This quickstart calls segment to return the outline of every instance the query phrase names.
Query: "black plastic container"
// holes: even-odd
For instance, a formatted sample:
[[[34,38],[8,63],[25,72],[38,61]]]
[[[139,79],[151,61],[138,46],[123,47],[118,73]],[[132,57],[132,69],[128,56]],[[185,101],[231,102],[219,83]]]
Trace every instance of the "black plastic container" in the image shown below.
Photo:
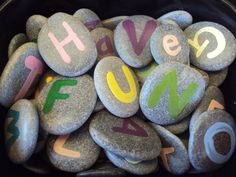
[[[129,15],[144,14],[156,18],[165,13],[170,11],[179,9],[182,10],[186,10],[193,15],[194,22],[199,21],[211,21],[219,23],[227,27],[236,37],[236,7],[235,9],[236,2],[223,0],[139,0],[71,0],[7,0],[0,7],[0,71],[1,73],[7,61],[7,48],[10,40],[13,35],[20,32],[25,32],[25,24],[28,17],[34,14],[41,14],[50,17],[53,13],[61,11],[72,14],[80,8],[88,8],[94,11],[99,15],[102,20],[110,17],[121,15]],[[8,177],[21,177],[29,176],[33,177],[37,176],[41,176],[26,170],[22,166],[16,165],[10,162],[7,157],[4,145],[3,132],[4,117],[7,110],[0,106],[0,116],[1,114],[0,123],[0,155],[1,175]],[[232,114],[236,119],[236,61],[230,67],[228,76],[221,88],[224,94],[226,102],[226,110]],[[211,177],[235,177],[236,151],[232,158],[220,169],[214,172],[202,174],[194,175],[187,174],[182,176]],[[174,176],[162,170],[157,173],[158,174],[148,176],[158,176],[163,177]],[[75,174],[63,173],[57,173],[48,176],[75,176]]]

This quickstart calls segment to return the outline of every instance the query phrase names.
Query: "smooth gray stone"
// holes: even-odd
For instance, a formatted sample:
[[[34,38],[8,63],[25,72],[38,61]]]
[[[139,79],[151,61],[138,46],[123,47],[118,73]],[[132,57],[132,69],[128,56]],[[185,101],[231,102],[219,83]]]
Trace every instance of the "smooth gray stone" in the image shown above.
[[[223,164],[227,162],[232,155],[235,149],[235,138],[236,140],[235,130],[236,130],[234,118],[229,114],[225,111],[215,109],[217,110],[207,111],[200,115],[199,120],[196,122],[195,127],[190,133],[189,144],[189,151],[188,151],[191,164],[197,171],[206,172],[212,171],[220,168]]]
[[[165,126],[163,127],[172,133],[176,135],[183,133],[189,128],[189,125],[191,116],[189,116],[183,119],[179,122],[175,124]]]
[[[89,9],[84,8],[80,8],[82,9],[77,10],[74,14],[73,16],[79,19],[90,31],[98,27],[102,27],[102,24],[100,19],[96,13]]]
[[[122,60],[127,64],[132,67],[139,68],[143,67],[147,65],[152,61],[152,57],[150,49],[150,42],[151,36],[155,29],[158,24],[156,20],[151,17],[143,15],[134,15],[136,16],[131,16],[125,19],[118,24],[114,32],[114,39],[115,45],[117,52]],[[141,37],[142,35],[142,41],[140,41]]]
[[[192,64],[203,70],[208,71],[218,71],[228,67],[234,60],[236,56],[236,40],[234,36],[228,29],[221,25],[213,22],[203,21],[205,22],[199,22],[194,24],[190,26],[184,31],[190,45],[190,60]]]
[[[42,75],[44,68],[44,63],[38,51],[37,44],[31,42],[23,45],[17,49],[8,61],[1,75],[0,82],[0,103],[5,107],[9,107],[16,101],[22,98],[26,98],[30,96],[34,89],[39,79],[40,75]]]
[[[55,14],[48,18],[48,22],[43,26],[39,34],[38,39],[38,46],[40,53],[45,61],[49,67],[57,73],[64,76],[71,77],[78,76],[83,74],[87,72],[95,63],[97,57],[97,53],[96,46],[88,30],[81,21],[77,18],[72,16],[65,13],[60,13]],[[67,32],[72,30],[72,32]]]
[[[168,171],[173,174],[178,175],[186,173],[189,169],[190,168],[190,164],[189,159],[188,152],[185,146],[179,138],[163,127],[159,125],[152,123],[153,128],[156,130],[161,139],[163,147],[161,148],[167,148],[172,147],[174,148],[174,152],[166,155],[167,161],[169,167]]]
[[[217,87],[213,86],[209,86],[206,90],[202,99],[200,103],[195,110],[192,115],[190,122],[189,128],[190,132],[194,129],[197,121],[198,121],[201,114],[208,110],[209,104],[210,104],[212,100],[214,100],[220,103],[221,105],[225,106],[224,96],[220,89]]]
[[[204,94],[205,88],[205,81],[200,73],[196,70],[186,65],[180,63],[174,62],[170,62],[157,66],[155,70],[148,76],[141,90],[140,95],[140,106],[142,111],[147,118],[153,122],[157,124],[164,125],[168,125],[176,123],[180,121],[187,116],[196,108],[198,104],[201,100]],[[176,103],[171,106],[169,102],[179,101],[180,100],[186,100],[185,104]],[[186,88],[191,88],[191,95],[189,95],[189,99],[185,99],[188,97],[181,95],[190,90]],[[177,97],[175,96],[177,93]]]
[[[49,157],[50,162],[57,168],[63,171],[70,172],[78,172],[83,171],[88,169],[95,163],[99,156],[100,151],[100,147],[97,145],[95,143],[91,137],[89,133],[88,128],[89,127],[85,126],[70,134],[57,137],[54,137],[50,139],[48,144],[47,153]]]
[[[67,78],[60,76],[54,77],[52,81],[48,84],[44,86],[36,100],[40,116],[40,121],[42,128],[51,134],[57,135],[61,135],[65,134],[70,133],[81,127],[88,119],[92,113],[94,109],[97,100],[97,96],[94,85],[93,80],[89,75],[78,76],[80,77],[71,78]],[[62,96],[66,97],[65,99],[61,98]]]
[[[127,160],[122,157],[115,154],[109,151],[106,151],[106,154],[110,161],[115,165],[120,168],[125,170],[130,173],[137,175],[146,175],[154,172],[156,169],[158,165],[158,162],[157,158],[153,159],[154,160],[143,161],[138,163],[136,162],[132,162],[132,163],[127,161]]]
[[[223,83],[226,78],[228,74],[228,68],[225,68],[225,69],[218,71],[212,72],[208,72],[209,78],[209,85],[219,86]]]
[[[110,151],[114,153],[123,157],[135,160],[149,160],[154,158],[158,156],[161,149],[161,145],[160,140],[158,136],[154,130],[146,123],[137,117],[133,117],[128,119],[121,119],[116,117],[112,115],[106,111],[101,111],[94,115],[90,123],[89,130],[92,137],[97,144],[106,150]]]
[[[36,108],[30,101],[25,99],[20,99],[22,100],[17,101],[10,109],[7,114],[5,122],[5,139],[6,149],[9,157],[11,161],[18,164],[26,162],[31,156],[33,153],[36,147],[38,135],[39,127],[39,119],[38,114]]]
[[[103,20],[102,23],[104,27],[110,29],[110,30],[114,30],[119,23],[125,19],[129,17],[130,16],[115,16],[117,17],[113,17]]]
[[[150,42],[150,46],[152,55],[157,63],[159,64],[163,64],[163,63],[175,61],[178,62],[185,64],[189,64],[189,54],[190,50],[188,42],[186,37],[183,31],[178,27],[171,25],[166,24],[168,25],[162,25],[158,26],[152,35]]]
[[[20,34],[16,34],[15,37],[14,35],[10,42],[8,48],[8,58],[12,57],[11,56],[16,50],[17,49],[24,44],[28,42],[28,37],[23,33],[18,33]]]
[[[119,117],[125,118],[134,115],[138,111],[139,107],[139,87],[137,79],[135,75],[131,69],[126,65],[117,57],[107,57],[102,59],[96,66],[94,73],[94,82],[98,96],[105,107],[113,114]],[[128,79],[132,80],[132,82],[129,84],[122,68],[128,69],[129,73],[132,77],[128,76]],[[114,87],[113,91],[110,89],[114,85],[108,84],[112,81],[117,82],[118,88]],[[115,80],[110,77],[108,81],[108,72],[114,76]],[[135,88],[130,89],[130,84]],[[125,94],[126,97],[119,96]],[[128,94],[131,92],[130,96],[126,96]],[[121,93],[119,90],[117,89],[121,89]],[[127,97],[129,98],[127,101]]]
[[[91,35],[95,41],[98,54],[98,58],[97,59],[98,61],[105,57],[110,56],[117,56],[117,53],[114,44],[114,36],[113,31],[110,30],[106,28],[100,27],[98,28],[96,28],[91,31]]]
[[[138,80],[140,84],[140,87],[143,85],[146,79],[151,73],[158,65],[156,62],[153,62],[151,63],[145,67],[141,68],[135,68],[133,69],[135,74],[136,74]]]
[[[182,10],[178,10],[174,11],[167,13],[163,15],[156,20],[161,21],[169,19],[175,21],[180,27],[180,28],[184,29],[190,25],[192,24],[193,20],[193,18],[191,14],[186,11]]]
[[[124,177],[126,176],[126,172],[122,169],[118,168],[110,163],[110,162],[106,163],[101,163],[100,165],[96,165],[90,169],[86,171],[80,172],[76,174],[76,177]]]
[[[48,23],[47,22],[47,18],[45,16],[39,15],[33,15],[29,17],[26,23],[26,33],[31,42],[37,42],[38,36],[39,33],[44,24]]]

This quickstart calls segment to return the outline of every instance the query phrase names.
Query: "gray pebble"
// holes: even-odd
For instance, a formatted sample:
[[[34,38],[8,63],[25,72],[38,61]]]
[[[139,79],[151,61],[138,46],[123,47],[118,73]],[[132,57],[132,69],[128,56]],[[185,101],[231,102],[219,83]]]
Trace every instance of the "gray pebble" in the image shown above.
[[[224,107],[225,105],[224,98],[223,94],[219,88],[214,86],[209,86],[206,90],[202,99],[200,103],[195,110],[192,115],[189,127],[190,133],[195,127],[196,123],[199,119],[200,115],[209,109],[209,108],[212,109],[211,107],[216,105],[219,104],[223,106]]]
[[[138,160],[149,160],[154,158],[158,156],[160,152],[161,146],[160,140],[158,136],[154,130],[146,123],[140,119],[136,117],[125,119],[121,119],[116,117],[112,115],[106,111],[100,111],[99,113],[95,114],[90,123],[89,131],[92,137],[97,144],[106,150],[110,151],[116,154],[129,159]]]
[[[157,158],[156,158],[152,160],[145,161],[139,162],[140,163],[128,161],[122,157],[113,153],[109,151],[106,151],[106,154],[110,161],[115,165],[120,168],[125,170],[130,173],[137,175],[146,175],[151,173],[155,171],[158,165],[158,161]]]
[[[73,16],[79,19],[90,31],[98,27],[102,27],[102,24],[100,19],[95,12],[91,11],[90,9],[82,8],[78,10],[74,13],[74,15]]]
[[[188,42],[186,37],[185,36],[183,31],[178,27],[171,25],[161,25],[156,28],[156,29],[152,35],[150,42],[150,44],[151,52],[155,60],[158,64],[162,64],[166,62],[176,61],[185,64],[189,64],[189,53],[190,51]]]
[[[235,149],[235,138],[236,140],[235,131],[236,129],[234,119],[231,115],[226,112],[222,110],[217,110],[207,111],[200,115],[199,120],[196,122],[195,127],[190,133],[189,144],[189,155],[190,161],[192,165],[195,169],[199,171],[204,172],[215,170],[222,166],[226,162],[227,162],[233,153]]]
[[[208,72],[209,78],[209,85],[219,86],[223,83],[226,78],[228,74],[228,68],[225,68],[225,69],[218,71],[212,72]]]
[[[10,42],[8,48],[8,58],[12,57],[11,56],[16,50],[17,49],[24,44],[28,42],[28,37],[23,33],[18,33],[20,34],[16,34],[15,37],[14,35]]]
[[[117,56],[116,50],[114,44],[114,36],[113,31],[109,30],[110,29],[99,27],[101,28],[95,28],[95,29],[91,31],[91,35],[95,41],[98,54],[98,61],[105,57],[110,56]]]
[[[47,22],[47,18],[45,16],[39,15],[31,15],[33,16],[29,17],[26,23],[26,33],[31,42],[37,42],[38,36],[39,33],[44,24],[48,23]]]
[[[172,133],[176,135],[183,133],[189,128],[190,118],[190,116],[187,117],[183,119],[179,122],[171,125],[170,125],[165,126],[163,127]]]
[[[81,75],[85,73],[93,66],[95,62],[97,57],[97,53],[96,46],[89,32],[85,26],[76,18],[70,15],[63,13],[56,13],[49,18],[47,23],[43,26],[39,34],[38,41],[38,45],[40,53],[47,64],[50,68],[56,72],[61,75],[70,77],[77,76]]]
[[[14,53],[9,60],[2,73],[0,80],[0,104],[6,107],[9,107],[16,101],[22,98],[26,98],[27,97],[31,94],[39,79],[40,75],[42,75],[44,68],[44,63],[39,53],[37,46],[37,44],[30,42],[32,43],[27,43],[18,48]]]
[[[124,62],[129,65],[136,68],[140,68],[145,66],[149,64],[151,62],[152,58],[151,52],[150,49],[150,42],[151,36],[155,30],[157,26],[157,21],[154,19],[148,16],[140,15],[136,15],[134,16],[128,17],[118,24],[114,32],[114,40],[116,49],[119,55]]]
[[[77,173],[76,177],[124,177],[126,176],[126,172],[122,169],[118,168],[110,163],[102,163],[98,165],[97,165],[90,169],[89,170]]]
[[[135,75],[130,68],[126,65],[117,57],[107,57],[102,59],[96,66],[94,73],[94,81],[97,93],[100,99],[106,108],[113,114],[119,117],[129,117],[133,115],[138,111],[139,107],[139,87],[138,82]]]
[[[8,155],[11,161],[15,163],[23,163],[27,161],[31,156],[35,150],[38,136],[39,123],[39,119],[37,111],[35,107],[29,100],[22,99],[18,101],[10,108],[10,109],[7,114],[5,122],[5,142]]]
[[[58,137],[54,137],[49,140],[48,148],[47,149],[47,153],[49,157],[50,162],[57,168],[63,171],[70,172],[79,172],[88,169],[95,163],[99,156],[100,151],[100,147],[97,145],[95,143],[91,137],[89,133],[88,128],[86,125],[78,130],[70,134],[64,135]]]
[[[87,120],[93,111],[97,100],[97,97],[95,89],[92,78],[88,75],[85,75],[74,78],[67,78],[60,76],[54,77],[52,81],[43,88],[36,100],[38,109],[40,114],[40,122],[43,129],[52,134],[56,135],[60,135],[70,133],[74,131],[83,125]]]
[[[162,161],[164,165],[164,166],[169,172],[174,174],[177,175],[183,174],[188,171],[189,167],[190,169],[190,164],[188,154],[188,152],[186,148],[180,139],[176,136],[163,127],[155,124],[152,124],[153,128],[156,130],[160,137],[163,145],[161,155]],[[169,148],[173,148],[174,152],[166,150]]]
[[[236,56],[236,40],[234,36],[228,29],[221,25],[213,22],[198,22],[188,27],[185,31],[186,36],[190,45],[190,60],[192,64],[204,70],[209,71],[216,71],[221,70],[229,66],[234,60]]]
[[[158,65],[156,62],[153,62],[151,63],[145,67],[141,68],[135,68],[133,69],[137,77],[140,84],[141,85],[143,85],[146,79],[151,73]]]
[[[106,28],[111,29],[109,30],[114,30],[119,23],[129,17],[130,16],[117,16],[115,17],[109,18],[102,21],[103,26]]]
[[[192,24],[193,20],[192,15],[186,11],[182,10],[178,10],[174,11],[167,13],[163,15],[156,20],[161,21],[168,19],[175,21],[180,27],[180,28],[184,29],[190,25]]]
[[[186,65],[180,63],[174,62],[170,62],[157,66],[155,70],[149,75],[144,84],[141,90],[140,95],[140,106],[142,111],[148,119],[157,124],[166,125],[173,124],[178,122],[189,115],[196,107],[201,100],[204,94],[205,88],[205,81],[200,73],[196,70]]]

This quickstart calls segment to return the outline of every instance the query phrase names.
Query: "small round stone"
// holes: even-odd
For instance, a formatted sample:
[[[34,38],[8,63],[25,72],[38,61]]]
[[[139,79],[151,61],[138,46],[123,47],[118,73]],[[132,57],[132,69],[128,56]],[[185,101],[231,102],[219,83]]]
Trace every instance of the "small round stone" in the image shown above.
[[[98,165],[96,165],[92,168],[86,171],[80,172],[76,174],[76,177],[126,177],[126,172],[122,169],[118,168],[110,163],[110,162],[106,163],[102,163]]]
[[[28,37],[23,33],[18,33],[20,34],[16,34],[15,37],[14,35],[10,42],[8,48],[8,58],[10,58],[13,53],[21,46],[29,41]]]
[[[0,104],[6,107],[10,107],[13,103],[22,98],[26,98],[31,95],[32,92],[44,70],[44,63],[39,53],[37,46],[37,44],[31,42],[23,45],[17,49],[8,61],[2,73],[0,80]]]
[[[100,111],[104,109],[105,108],[103,104],[102,103],[98,97],[98,99],[96,103],[95,107],[93,111],[95,113]]]
[[[34,151],[36,147],[38,135],[39,127],[39,119],[38,114],[36,108],[30,101],[25,99],[20,99],[22,100],[17,101],[10,109],[7,114],[5,122],[5,143],[8,155],[11,161],[15,163],[24,163],[30,158]]]
[[[148,76],[141,90],[140,95],[140,106],[142,111],[147,118],[153,122],[157,124],[164,125],[168,125],[173,124],[178,122],[189,115],[196,107],[201,100],[204,94],[205,88],[205,81],[200,73],[196,70],[186,65],[180,63],[174,62],[170,62],[157,66],[155,70]]]
[[[190,45],[190,59],[191,63],[201,69],[208,71],[218,71],[223,69],[229,66],[234,60],[236,56],[236,40],[234,36],[228,29],[221,25],[213,22],[198,22],[190,26],[184,31]]]
[[[192,165],[197,171],[206,172],[218,169],[220,167],[227,162],[232,155],[235,149],[235,138],[236,140],[235,130],[236,130],[234,118],[229,114],[223,110],[215,109],[216,110],[207,111],[201,114],[198,121],[196,123],[194,129],[190,132],[189,145],[189,155],[190,161]]]
[[[50,139],[48,144],[47,153],[49,157],[50,162],[57,168],[63,171],[70,172],[79,172],[88,169],[95,163],[99,156],[100,151],[100,147],[97,145],[95,143],[91,137],[89,133],[88,128],[86,125],[78,130],[70,134],[64,135],[58,137],[54,137]]]
[[[97,93],[104,106],[113,114],[119,117],[125,118],[134,115],[138,111],[139,107],[139,87],[137,79],[135,75],[130,68],[126,65],[117,57],[106,57],[101,60],[96,66],[94,73],[94,81]]]
[[[140,162],[136,162],[128,161],[122,157],[113,153],[109,151],[106,151],[106,154],[110,161],[115,165],[120,168],[125,170],[130,173],[137,175],[146,175],[151,173],[155,171],[158,166],[158,162],[157,158],[156,158],[152,160],[144,161]]]
[[[208,72],[209,78],[209,85],[219,86],[223,83],[226,78],[228,74],[228,68],[225,68],[225,69],[218,71],[212,72]]]
[[[209,109],[219,108],[219,106],[220,104],[222,108],[221,109],[223,108],[225,104],[224,97],[223,93],[221,91],[218,87],[214,86],[209,86],[206,90],[202,99],[200,103],[195,110],[192,115],[189,127],[189,129],[191,132],[193,128],[195,128],[196,123],[199,119],[201,114],[208,110]]]
[[[187,117],[183,119],[179,122],[171,125],[170,125],[165,126],[163,127],[172,133],[176,135],[183,133],[189,128],[190,118],[190,116]]]
[[[70,133],[81,127],[85,123],[92,113],[96,103],[97,97],[94,85],[93,80],[89,75],[85,75],[74,78],[67,78],[60,76],[54,77],[52,81],[43,88],[36,99],[38,108],[40,115],[40,122],[43,129],[52,134],[59,135]]]
[[[98,27],[102,27],[102,24],[100,19],[95,12],[91,11],[90,9],[82,8],[78,10],[74,13],[74,15],[73,16],[79,19],[90,31]]]
[[[189,170],[190,166],[189,158],[188,156],[188,152],[186,148],[180,139],[176,136],[160,125],[152,124],[153,127],[157,132],[161,139],[163,147],[162,146],[161,158],[164,166],[169,172],[174,174],[177,175],[183,174]]]
[[[176,61],[185,64],[189,64],[189,53],[190,51],[188,42],[186,37],[185,36],[183,31],[178,27],[171,25],[161,25],[156,28],[156,29],[152,35],[150,42],[150,44],[151,52],[155,60],[158,64],[162,64],[166,62]]]
[[[130,16],[117,16],[115,17],[109,18],[102,21],[103,26],[106,28],[111,29],[109,30],[114,30],[119,23],[129,17]]]
[[[98,53],[98,57],[97,59],[98,61],[105,57],[110,56],[117,56],[116,50],[114,44],[114,36],[113,31],[109,30],[110,29],[99,27],[101,28],[96,28],[90,32],[96,44],[97,51]]]
[[[145,66],[149,64],[152,60],[152,57],[150,49],[150,42],[151,36],[155,30],[157,26],[157,21],[154,19],[148,16],[140,15],[136,15],[134,16],[128,17],[118,24],[114,32],[114,40],[116,49],[119,55],[124,62],[129,65],[136,68],[140,68]]]
[[[178,10],[174,11],[167,13],[163,15],[156,20],[161,21],[169,19],[174,21],[179,25],[181,29],[184,29],[192,24],[193,20],[192,15],[186,11],[182,10]]]
[[[89,32],[80,20],[70,15],[63,13],[57,13],[49,17],[47,22],[42,28],[39,34],[38,41],[38,45],[40,53],[47,64],[50,68],[59,74],[65,76],[72,77],[81,75],[85,73],[93,66],[95,62],[97,57],[97,53],[96,46]]]
[[[151,63],[145,67],[141,68],[135,68],[134,71],[137,77],[140,84],[141,85],[143,85],[146,79],[151,73],[158,65],[156,62],[153,62]]]
[[[47,18],[45,16],[39,15],[31,15],[33,16],[29,17],[26,23],[26,33],[31,42],[37,42],[38,36],[39,33],[44,24],[48,23],[47,22]]]
[[[161,146],[160,140],[158,136],[154,130],[146,123],[137,117],[135,117],[124,119],[117,118],[106,111],[100,111],[92,117],[89,128],[90,133],[95,142],[104,149],[126,158],[136,160],[149,160],[154,158],[158,156],[160,152]]]

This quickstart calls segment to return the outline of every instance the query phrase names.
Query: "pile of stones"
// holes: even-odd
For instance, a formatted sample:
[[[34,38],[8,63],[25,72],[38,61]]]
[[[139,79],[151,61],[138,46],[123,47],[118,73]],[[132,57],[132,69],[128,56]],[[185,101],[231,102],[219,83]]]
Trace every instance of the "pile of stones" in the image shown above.
[[[22,33],[15,35],[10,42],[8,50],[9,59],[1,75],[0,82],[0,104],[9,109],[5,121],[5,137],[6,151],[11,161],[37,173],[46,174],[59,170],[74,173],[78,176],[124,176],[129,173],[139,175],[143,175],[157,172],[161,166],[171,174],[197,173],[209,172],[220,168],[233,155],[235,148],[235,122],[233,117],[225,111],[224,97],[219,87],[227,76],[228,68],[235,58],[236,54],[236,40],[232,33],[222,25],[206,21],[194,23],[190,13],[180,10],[170,12],[156,19],[145,15],[123,16],[113,17],[102,21],[94,12],[88,9],[80,9],[72,15],[60,12],[55,14],[48,18],[41,15],[33,15],[26,21],[26,34]]]

